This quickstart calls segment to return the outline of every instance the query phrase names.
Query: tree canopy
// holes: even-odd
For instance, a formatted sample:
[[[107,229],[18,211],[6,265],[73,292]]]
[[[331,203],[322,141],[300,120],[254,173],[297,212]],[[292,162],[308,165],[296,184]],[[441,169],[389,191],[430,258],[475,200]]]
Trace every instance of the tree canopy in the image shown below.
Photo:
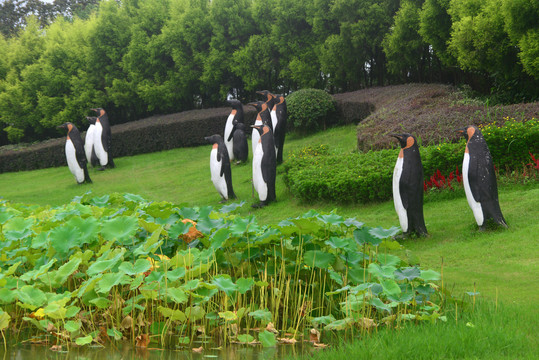
[[[147,116],[222,105],[230,94],[245,102],[255,99],[255,90],[267,89],[286,94],[297,89],[311,87],[335,92],[350,91],[370,86],[416,81],[458,82],[464,81],[504,103],[537,100],[539,92],[539,2],[532,0],[167,0],[56,0],[49,4],[37,0],[6,0],[0,4],[0,128],[0,145],[10,142],[32,141],[58,135],[56,125],[69,121],[86,128],[84,118],[92,107],[105,107],[113,124],[138,119]]]

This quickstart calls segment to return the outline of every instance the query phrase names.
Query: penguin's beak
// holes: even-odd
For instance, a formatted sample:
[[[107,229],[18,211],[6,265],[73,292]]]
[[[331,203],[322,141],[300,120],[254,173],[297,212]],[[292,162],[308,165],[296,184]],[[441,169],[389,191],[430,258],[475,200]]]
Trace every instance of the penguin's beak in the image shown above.
[[[247,103],[246,105],[255,107],[256,109],[256,104],[254,103]]]
[[[256,91],[256,93],[261,95],[265,95],[263,91]]]
[[[403,139],[402,138],[402,135],[394,133],[391,133],[387,135],[397,138],[399,140]]]
[[[466,128],[459,128],[461,129],[456,129],[455,131],[460,134],[462,134],[466,133]]]

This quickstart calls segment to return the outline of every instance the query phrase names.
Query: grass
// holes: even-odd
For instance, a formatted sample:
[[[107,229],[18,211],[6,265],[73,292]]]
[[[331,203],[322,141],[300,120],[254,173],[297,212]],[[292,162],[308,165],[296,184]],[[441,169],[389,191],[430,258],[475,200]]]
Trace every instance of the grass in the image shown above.
[[[520,308],[510,307],[501,307],[496,310],[492,303],[481,303],[476,306],[475,311],[468,311],[461,315],[455,316],[454,311],[447,322],[427,323],[420,325],[410,324],[396,330],[384,329],[366,336],[359,341],[349,342],[340,345],[330,352],[326,351],[308,355],[303,358],[328,360],[339,359],[492,359],[535,359],[539,350],[539,342],[536,336],[532,336],[536,331],[536,325],[539,320],[539,314],[530,316]]]
[[[505,348],[528,344],[531,340],[525,333],[529,327],[528,321],[537,321],[539,317],[539,291],[536,286],[539,263],[536,245],[539,232],[539,184],[532,183],[527,185],[501,185],[499,193],[502,210],[510,226],[508,230],[479,232],[465,199],[461,197],[451,199],[431,197],[424,205],[425,217],[430,236],[423,239],[410,239],[403,242],[424,267],[443,272],[445,286],[450,288],[458,296],[475,289],[491,304],[497,301],[506,307],[492,315],[490,309],[478,311],[480,318],[471,321],[493,330],[480,334],[489,337],[486,342],[474,335],[473,330],[460,322],[435,327],[423,326],[395,333],[380,332],[370,340],[368,350],[360,341],[338,351],[349,349],[370,354],[377,349],[382,352],[403,348],[402,353],[414,358],[424,358],[419,354],[413,354],[419,347],[428,349],[426,358],[432,358],[437,351],[442,351],[440,358],[526,358],[528,353],[511,355],[505,352]],[[60,205],[90,190],[97,196],[113,192],[126,192],[139,194],[149,200],[164,201],[195,206],[211,205],[218,208],[220,199],[211,182],[209,171],[209,154],[211,145],[201,147],[181,149],[116,159],[117,169],[101,172],[90,170],[94,184],[78,186],[66,167],[26,172],[0,174],[0,187],[3,198],[15,202],[45,205]],[[257,201],[252,196],[250,164],[233,166],[234,189],[240,200],[248,202],[239,211],[241,215],[255,214],[260,223],[275,223],[285,218],[299,216],[314,207],[320,213],[335,210],[340,215],[354,217],[370,226],[399,226],[392,202],[365,205],[305,204],[296,201],[287,191],[278,170],[277,189],[277,202],[263,209],[252,210],[249,205]],[[285,148],[286,153],[308,145],[329,144],[330,148],[342,151],[353,151],[356,144],[355,126],[350,125],[305,137],[289,136]],[[405,357],[400,352],[394,356],[383,353],[385,358]],[[485,346],[493,341],[500,346]],[[527,326],[519,327],[521,321],[526,322]],[[475,338],[478,346],[472,345]]]

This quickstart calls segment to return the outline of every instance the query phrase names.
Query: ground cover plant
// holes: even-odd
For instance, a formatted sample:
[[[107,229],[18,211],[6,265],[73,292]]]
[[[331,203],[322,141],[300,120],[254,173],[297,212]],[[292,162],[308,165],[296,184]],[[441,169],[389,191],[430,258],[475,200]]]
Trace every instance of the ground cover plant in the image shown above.
[[[214,337],[217,344],[261,342],[263,346],[274,346],[278,339],[287,343],[298,341],[312,329],[316,331],[368,331],[377,326],[398,326],[407,321],[433,321],[446,319],[442,305],[443,288],[436,284],[442,277],[437,271],[423,269],[389,252],[401,247],[392,238],[400,229],[371,228],[352,218],[346,219],[334,213],[323,215],[312,211],[297,218],[286,219],[271,227],[259,225],[254,217],[240,217],[229,213],[242,204],[230,204],[215,212],[210,207],[188,208],[165,202],[149,202],[134,194],[112,194],[99,197],[83,196],[64,206],[50,208],[3,203],[0,209],[0,223],[2,227],[0,289],[2,329],[10,337],[31,337],[34,342],[52,342],[58,345],[105,343],[112,338],[119,340],[125,337],[143,348],[152,340],[164,347],[189,346],[199,333]],[[253,334],[252,328],[266,329]]]

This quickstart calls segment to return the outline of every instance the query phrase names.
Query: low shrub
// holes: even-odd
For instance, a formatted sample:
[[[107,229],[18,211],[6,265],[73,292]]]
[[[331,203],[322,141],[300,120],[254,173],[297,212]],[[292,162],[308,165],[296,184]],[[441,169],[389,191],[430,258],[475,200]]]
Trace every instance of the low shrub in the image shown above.
[[[479,126],[486,140],[495,164],[499,169],[514,169],[523,165],[530,161],[530,154],[535,155],[539,154],[539,120],[535,118],[521,122],[513,118],[505,117],[503,126],[498,126],[495,122],[488,124]]]
[[[336,114],[336,106],[335,101],[332,96],[322,90],[316,89],[303,89],[294,92],[286,97],[288,116],[288,123],[291,130],[295,130],[306,133],[319,131],[338,122]]]
[[[386,150],[364,153],[338,154],[328,152],[322,145],[319,149],[304,149],[297,153],[293,153],[284,164],[284,179],[285,183],[294,195],[304,201],[333,201],[347,203],[382,201],[389,199],[392,191],[391,186],[393,169],[398,152],[397,150]]]
[[[372,151],[363,153],[339,154],[333,153],[325,146],[307,148],[292,154],[285,163],[285,183],[293,194],[304,201],[334,201],[339,203],[381,201],[390,199],[392,195],[392,181],[393,171],[399,149]],[[533,167],[539,164],[533,155],[539,153],[539,122],[534,118],[523,123],[509,120],[501,127],[492,124],[481,127],[494,160],[495,167],[507,173],[525,167],[525,172],[533,172]],[[452,187],[448,181],[452,181],[451,175],[453,172],[453,178],[458,179],[456,169],[461,169],[465,147],[465,140],[461,139],[459,143],[449,143],[420,147],[425,184],[425,188],[435,188],[439,190]],[[453,184],[458,183],[457,179]]]

